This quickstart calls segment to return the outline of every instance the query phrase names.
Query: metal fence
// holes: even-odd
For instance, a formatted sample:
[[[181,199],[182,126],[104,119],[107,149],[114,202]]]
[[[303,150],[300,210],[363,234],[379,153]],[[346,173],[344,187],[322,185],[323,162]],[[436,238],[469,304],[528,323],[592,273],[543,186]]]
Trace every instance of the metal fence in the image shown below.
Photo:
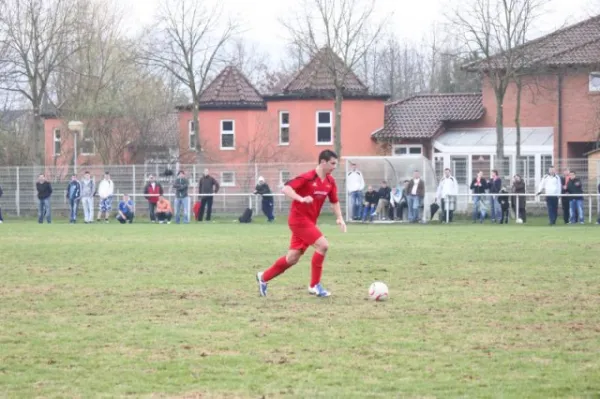
[[[220,183],[219,193],[214,197],[213,212],[214,216],[240,214],[250,203],[256,212],[260,211],[260,201],[256,201],[257,197],[251,194],[259,177],[263,177],[273,192],[277,193],[284,183],[292,177],[316,167],[314,163],[276,163],[264,164],[255,163],[228,165],[223,164],[191,165],[116,165],[108,166],[98,165],[78,166],[78,177],[82,178],[84,171],[89,171],[97,184],[102,179],[105,172],[109,172],[115,188],[114,210],[118,196],[129,193],[135,199],[136,211],[140,216],[145,215],[148,210],[147,202],[144,198],[143,191],[149,176],[153,175],[162,186],[165,194],[169,196],[174,194],[173,184],[179,170],[185,171],[190,183],[189,192],[193,202],[197,200],[198,182],[205,169]],[[73,173],[72,167],[33,167],[0,167],[0,184],[4,193],[0,201],[3,213],[7,216],[32,216],[37,214],[38,205],[36,185],[39,174],[43,173],[54,189],[51,199],[52,215],[63,216],[68,215],[69,206],[66,197],[66,189]],[[275,195],[275,211],[280,214],[287,214],[289,207],[289,201],[285,200],[282,195]],[[341,181],[339,190],[342,190],[344,171],[338,168],[333,175]],[[98,199],[94,204],[98,208]]]

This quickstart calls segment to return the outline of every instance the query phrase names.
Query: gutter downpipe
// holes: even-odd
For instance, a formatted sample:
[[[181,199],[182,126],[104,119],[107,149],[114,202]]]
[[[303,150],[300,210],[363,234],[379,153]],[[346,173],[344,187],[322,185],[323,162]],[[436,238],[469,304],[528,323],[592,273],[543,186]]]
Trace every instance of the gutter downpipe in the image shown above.
[[[560,69],[558,73],[557,101],[558,105],[557,114],[558,112],[558,119],[557,123],[558,123],[557,129],[558,139],[558,161],[562,160],[562,144],[563,122],[562,124],[563,116],[562,114],[563,108],[562,104],[563,100],[562,96],[563,86],[563,71]]]

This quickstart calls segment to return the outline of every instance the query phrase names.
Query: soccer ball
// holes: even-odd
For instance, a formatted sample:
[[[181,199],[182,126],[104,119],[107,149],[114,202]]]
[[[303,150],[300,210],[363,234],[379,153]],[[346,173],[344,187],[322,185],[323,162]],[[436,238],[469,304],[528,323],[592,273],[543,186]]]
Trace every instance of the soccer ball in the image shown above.
[[[386,301],[389,297],[389,292],[388,288],[386,284],[382,282],[373,282],[370,287],[368,294],[370,299],[376,301]]]
[[[524,221],[520,218],[519,217],[516,221],[517,224],[522,224],[523,222]]]

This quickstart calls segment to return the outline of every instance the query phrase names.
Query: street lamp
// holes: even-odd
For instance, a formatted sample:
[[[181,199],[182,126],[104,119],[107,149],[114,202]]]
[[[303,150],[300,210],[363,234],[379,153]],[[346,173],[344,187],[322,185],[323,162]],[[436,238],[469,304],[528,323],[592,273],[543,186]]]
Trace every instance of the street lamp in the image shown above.
[[[69,130],[75,132],[74,137],[74,174],[77,174],[77,162],[78,158],[77,147],[77,142],[78,134],[79,136],[82,132],[83,127],[83,123],[79,121],[69,121],[68,126]]]

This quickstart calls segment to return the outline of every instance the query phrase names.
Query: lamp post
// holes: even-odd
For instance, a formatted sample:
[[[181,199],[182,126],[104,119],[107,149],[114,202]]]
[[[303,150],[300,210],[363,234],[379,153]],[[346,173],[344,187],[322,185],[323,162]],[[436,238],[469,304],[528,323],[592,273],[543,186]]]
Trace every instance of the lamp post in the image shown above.
[[[78,158],[77,145],[77,139],[83,128],[83,123],[79,121],[69,121],[68,126],[69,130],[75,132],[74,137],[74,174],[77,174],[77,162]]]

